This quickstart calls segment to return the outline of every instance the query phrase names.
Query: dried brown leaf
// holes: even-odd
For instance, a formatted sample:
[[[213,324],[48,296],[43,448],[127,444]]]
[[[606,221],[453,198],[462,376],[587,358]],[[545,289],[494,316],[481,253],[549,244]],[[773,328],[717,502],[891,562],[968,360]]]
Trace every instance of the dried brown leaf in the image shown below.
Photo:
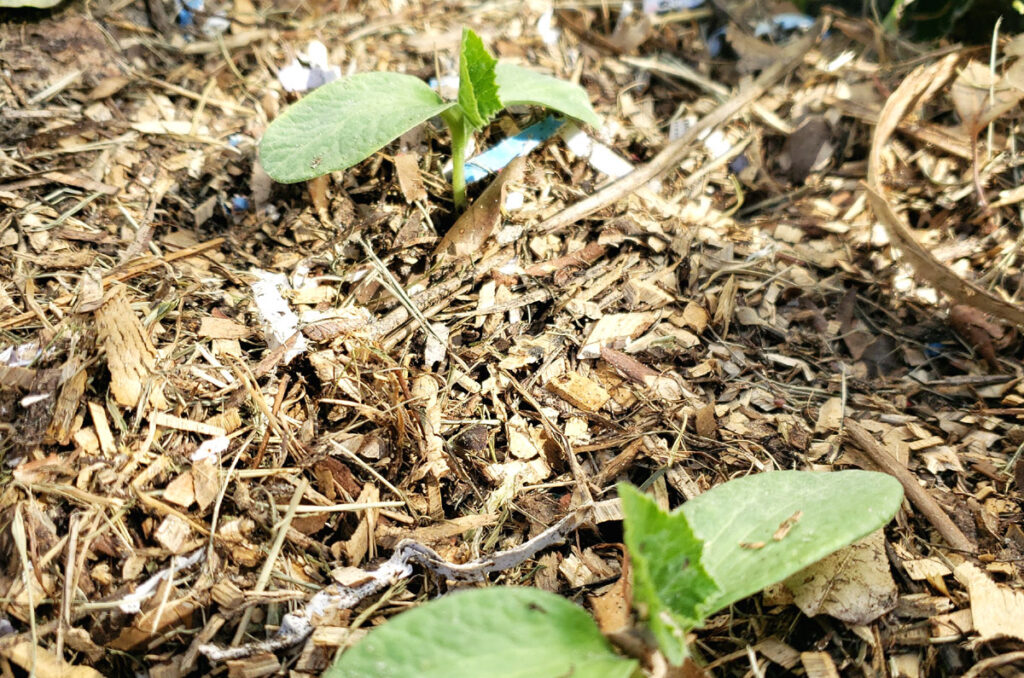
[[[414,153],[399,153],[394,156],[394,162],[400,188],[406,201],[411,203],[424,199],[428,196],[419,171],[418,160],[418,155]]]
[[[796,604],[806,614],[812,617],[823,613],[851,624],[867,624],[893,609],[897,601],[896,585],[890,573],[884,545],[884,534],[879,530],[864,539],[827,557],[786,580],[786,585],[793,592]]]
[[[505,193],[507,184],[522,180],[525,168],[525,161],[521,156],[509,163],[480,196],[456,222],[440,242],[434,252],[435,258],[442,260],[447,257],[457,258],[481,253],[483,245],[501,220]]]

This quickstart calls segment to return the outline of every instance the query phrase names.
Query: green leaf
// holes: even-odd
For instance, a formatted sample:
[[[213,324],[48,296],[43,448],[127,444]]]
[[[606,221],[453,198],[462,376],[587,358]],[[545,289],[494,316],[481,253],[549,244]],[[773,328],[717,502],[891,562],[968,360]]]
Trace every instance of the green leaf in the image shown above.
[[[648,607],[651,626],[665,655],[676,665],[685,657],[684,632],[701,624],[704,617],[795,573],[885,525],[897,511],[904,495],[900,483],[887,474],[859,471],[825,473],[782,471],[751,475],[724,483],[685,503],[671,515],[660,511],[652,501],[627,484],[618,486],[625,517],[625,541],[634,562],[634,598]]]
[[[835,472],[778,471],[751,475],[724,483],[683,504],[681,511],[686,514],[695,533],[706,545],[701,562],[718,584],[721,591],[709,604],[708,614],[713,613],[795,573],[843,547],[853,543],[888,523],[902,503],[903,491],[899,482],[887,474],[854,470]]]
[[[601,120],[591,107],[586,91],[578,85],[507,63],[498,63],[495,70],[499,96],[505,107],[520,104],[542,106],[562,113],[595,127],[600,126]]]
[[[705,545],[694,535],[686,515],[680,512],[668,514],[660,510],[654,501],[629,484],[619,484],[618,490],[624,512],[624,539],[630,554],[633,570],[634,601],[642,607],[652,631],[666,656],[674,664],[679,665],[686,656],[686,632],[702,623],[706,615],[708,601],[716,596],[719,588],[703,566],[701,560]]]
[[[269,126],[260,144],[259,154],[263,167],[272,178],[283,183],[295,183],[353,166],[412,128],[455,105],[444,101],[423,81],[408,74],[375,72],[354,75],[325,85],[315,90],[290,107]]]
[[[324,674],[326,678],[547,678],[562,676],[585,676],[589,678],[628,678],[636,668],[636,662],[616,656],[587,612],[560,596],[535,589],[500,587],[454,593],[405,612],[370,631],[367,636],[343,654],[338,662]]]
[[[468,122],[476,129],[483,127],[504,107],[499,97],[495,76],[495,67],[496,61],[487,51],[480,37],[470,29],[463,29],[459,66],[460,72],[458,103]]]

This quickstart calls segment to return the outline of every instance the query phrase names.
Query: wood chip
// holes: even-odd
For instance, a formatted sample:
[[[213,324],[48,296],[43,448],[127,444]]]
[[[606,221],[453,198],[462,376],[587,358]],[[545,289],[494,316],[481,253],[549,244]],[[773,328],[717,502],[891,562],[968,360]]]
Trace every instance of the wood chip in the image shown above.
[[[1024,592],[997,584],[983,571],[971,563],[965,562],[954,568],[954,575],[967,589],[970,599],[973,624],[983,642],[998,638],[1014,638],[1024,642]]]
[[[622,349],[627,347],[630,341],[637,338],[651,326],[659,317],[656,312],[634,312],[632,313],[608,314],[597,321],[591,330],[578,354],[580,360],[599,358],[601,347],[617,349]]]
[[[800,660],[808,678],[839,678],[839,673],[830,655],[825,652],[802,652],[800,655]]]
[[[200,337],[215,339],[236,339],[247,338],[253,333],[253,329],[229,319],[212,316],[204,316],[201,320],[199,329],[196,334]]]
[[[148,391],[148,403],[160,411],[168,406],[163,394],[163,381],[157,374],[157,354],[137,317],[128,304],[126,290],[123,286],[115,289],[107,301],[94,312],[99,336],[105,347],[108,367],[111,374],[110,389],[119,405],[130,408],[136,407],[143,394]]]
[[[594,413],[600,410],[611,397],[609,393],[598,383],[573,371],[556,377],[548,382],[546,386],[549,390],[581,410]]]

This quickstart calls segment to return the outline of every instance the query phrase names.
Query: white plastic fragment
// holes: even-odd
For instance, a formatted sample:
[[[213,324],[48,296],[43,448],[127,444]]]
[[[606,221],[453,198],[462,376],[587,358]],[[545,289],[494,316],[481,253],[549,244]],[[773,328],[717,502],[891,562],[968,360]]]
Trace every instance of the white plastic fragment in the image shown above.
[[[624,176],[633,170],[633,165],[627,160],[620,156],[607,146],[598,142],[584,132],[574,124],[568,123],[559,130],[559,134],[568,147],[576,156],[587,160],[592,168],[614,179]]]
[[[692,126],[695,123],[696,119],[691,117],[686,117],[684,118],[678,118],[672,121],[669,126],[669,141],[674,141],[682,137]]]
[[[851,50],[846,50],[841,53],[826,65],[824,70],[830,73],[837,72],[856,58],[855,52]]]
[[[201,31],[205,37],[212,38],[225,33],[231,26],[230,21],[225,17],[219,14],[208,16],[202,26]]]
[[[503,207],[506,213],[514,212],[522,208],[525,202],[525,197],[523,193],[519,191],[511,191],[506,195],[506,199]]]
[[[577,157],[584,158],[592,168],[606,175],[612,179],[618,179],[633,171],[633,164],[619,155],[615,151],[584,133],[579,127],[572,123],[568,123],[559,130],[559,134],[568,147]],[[647,188],[655,192],[659,191],[661,187],[661,181],[656,179],[646,183]]]
[[[42,393],[38,394],[31,394],[23,397],[19,402],[19,406],[26,409],[38,403],[51,398],[53,394],[51,393]]]
[[[655,14],[693,9],[703,4],[705,0],[643,0],[643,11],[647,14]]]
[[[196,564],[204,559],[206,552],[205,548],[200,548],[187,555],[176,556],[172,558],[170,566],[156,573],[148,579],[133,592],[122,599],[118,604],[119,609],[126,614],[138,614],[141,610],[141,603],[154,595],[160,582],[166,578],[173,578],[177,572]]]
[[[311,263],[307,260],[302,260],[296,264],[291,274],[289,282],[293,289],[297,289],[312,283],[312,278],[311,274],[312,270]]]
[[[457,74],[442,76],[439,81],[436,77],[428,80],[428,85],[437,91],[444,100],[453,100],[457,99],[459,87],[459,77]]]
[[[444,360],[447,350],[447,342],[450,331],[448,327],[442,323],[437,322],[430,325],[432,330],[431,332],[427,332],[424,351],[424,363],[426,367],[431,368],[436,364],[440,363]]]
[[[715,158],[724,156],[733,148],[733,144],[729,142],[723,132],[717,128],[706,131],[699,135],[707,151]],[[671,122],[669,128],[669,140],[674,141],[684,136],[697,121],[696,117],[688,116],[683,118],[679,118]]]
[[[536,26],[538,34],[544,44],[551,46],[556,44],[562,31],[555,25],[553,13],[553,7],[549,7],[539,18]]]
[[[329,66],[327,49],[320,41],[312,40],[308,45],[305,53],[299,53],[292,62],[279,70],[278,79],[284,89],[290,92],[305,92],[337,79],[341,76],[340,66]]]
[[[220,12],[211,13],[206,11],[204,0],[176,0],[175,5],[177,13],[177,23],[183,28],[193,25],[197,16],[207,14],[199,26],[200,31],[206,38],[213,38],[226,32],[230,27],[230,21]]]
[[[777,37],[776,33],[781,32],[805,31],[814,25],[815,19],[809,15],[798,13],[788,13],[784,12],[773,15],[769,20],[759,21],[754,27],[754,33],[755,37],[763,37],[771,35]]]
[[[260,270],[250,271],[257,279],[251,283],[255,306],[269,347],[272,351],[288,342],[292,344],[285,352],[283,361],[286,365],[295,357],[305,352],[307,345],[305,338],[299,331],[299,320],[278,289],[290,287],[284,274],[278,274]]]
[[[724,134],[721,130],[715,129],[704,138],[703,142],[705,147],[714,159],[726,155],[732,149],[732,145],[726,138]]]
[[[230,442],[230,438],[226,436],[219,436],[203,441],[199,446],[190,456],[190,460],[194,463],[198,463],[202,461],[215,460],[227,449]]]
[[[0,365],[11,368],[22,367],[26,367],[43,357],[43,354],[37,341],[31,341],[18,345],[12,345],[0,350]],[[52,354],[52,350],[46,354],[47,357]]]

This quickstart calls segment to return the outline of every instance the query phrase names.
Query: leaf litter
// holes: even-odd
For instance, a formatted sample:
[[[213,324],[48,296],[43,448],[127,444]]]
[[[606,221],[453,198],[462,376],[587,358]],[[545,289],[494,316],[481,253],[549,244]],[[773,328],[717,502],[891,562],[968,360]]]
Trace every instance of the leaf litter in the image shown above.
[[[732,675],[798,667],[816,674],[894,669],[907,676],[977,672],[1020,660],[1024,392],[1020,376],[1021,191],[1014,139],[1022,95],[1020,39],[999,37],[995,67],[968,50],[920,54],[889,38],[880,61],[871,24],[836,14],[788,41],[772,45],[734,24],[721,34],[738,61],[715,57],[686,15],[607,15],[586,5],[448,7],[398,1],[349,9],[313,4],[278,13],[246,0],[205,9],[188,28],[122,3],[64,7],[3,28],[0,145],[0,664],[43,675],[199,675],[222,665],[209,659],[231,645],[231,675],[318,675],[369,626],[470,579],[532,585],[588,603],[606,631],[626,648],[629,601],[615,482],[643,484],[662,508],[679,505],[730,478],[775,469],[881,468],[901,481],[909,499],[893,525],[788,583],[742,601],[695,633],[703,672]],[[565,126],[473,191],[475,205],[457,221],[439,173],[449,152],[439,127],[429,121],[350,170],[306,185],[275,186],[253,159],[264,129],[302,89],[344,73],[394,69],[426,79],[454,75],[462,26],[474,28],[500,58],[582,83],[603,121],[601,128]],[[530,107],[515,107],[476,136],[484,151],[546,119]],[[320,605],[363,587],[372,594]]]

